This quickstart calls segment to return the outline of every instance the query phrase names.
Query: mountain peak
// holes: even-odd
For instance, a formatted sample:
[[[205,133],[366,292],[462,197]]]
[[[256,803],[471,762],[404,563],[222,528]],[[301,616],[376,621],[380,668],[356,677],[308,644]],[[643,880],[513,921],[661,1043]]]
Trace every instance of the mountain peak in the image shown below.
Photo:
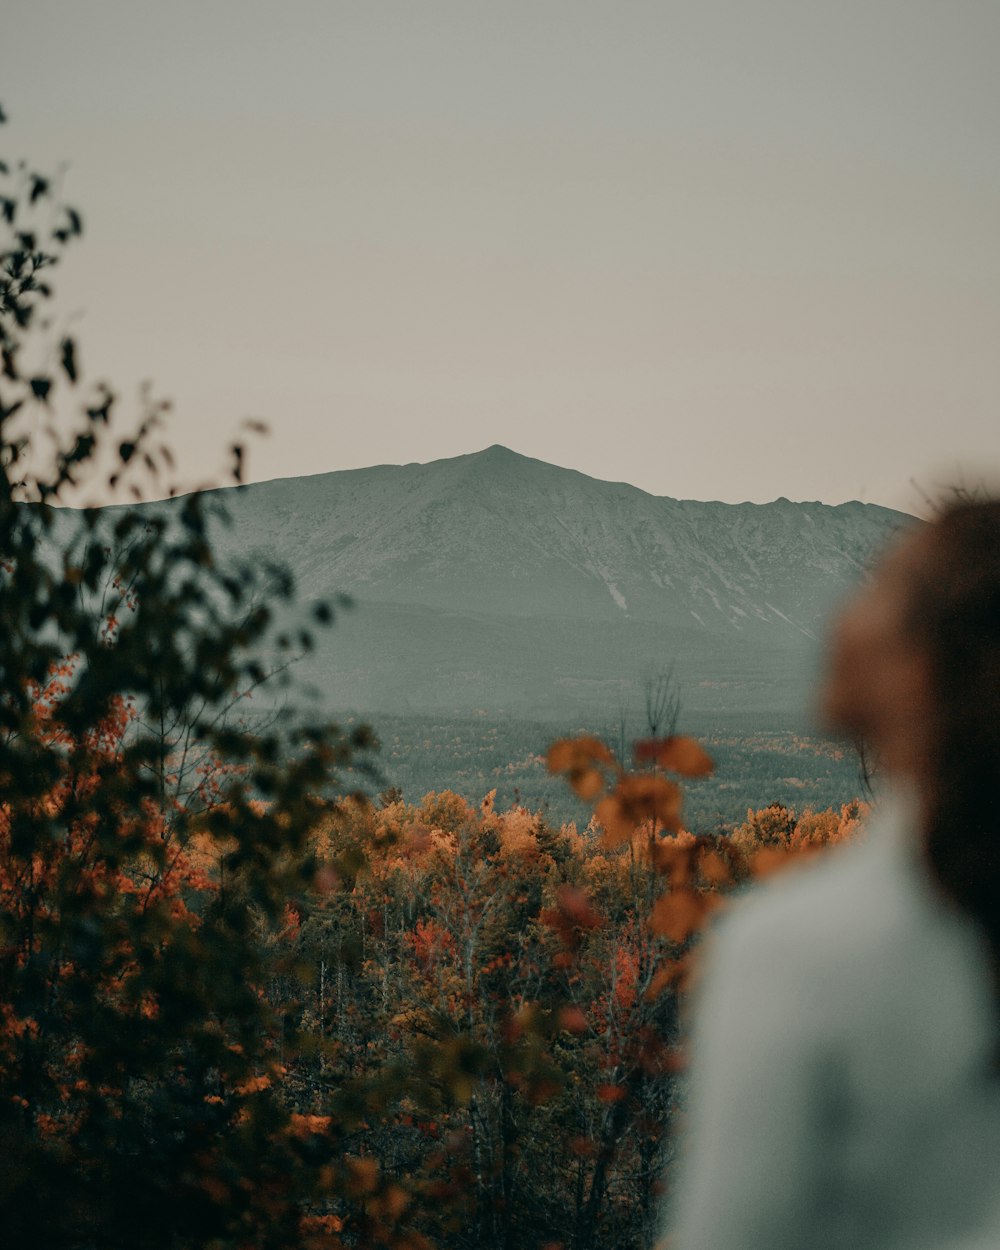
[[[499,443],[495,443],[479,451],[454,458],[452,462],[470,472],[474,481],[488,480],[506,487],[511,487],[517,482],[523,481],[532,471],[559,472],[558,466],[550,465],[543,461],[527,456]]]
[[[502,444],[495,443],[476,453],[471,453],[478,458],[484,458],[499,459],[503,458],[512,459],[525,459],[525,457]]]
[[[516,466],[524,466],[530,463],[545,463],[533,459],[502,444],[495,443],[479,451],[471,453],[461,458],[481,466],[486,467],[492,470],[512,468]]]

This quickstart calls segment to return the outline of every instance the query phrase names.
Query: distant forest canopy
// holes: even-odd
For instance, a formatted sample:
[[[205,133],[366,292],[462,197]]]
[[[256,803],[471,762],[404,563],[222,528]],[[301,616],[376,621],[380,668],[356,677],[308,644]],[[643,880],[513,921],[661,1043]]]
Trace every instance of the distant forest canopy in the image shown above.
[[[382,714],[376,719],[381,747],[377,765],[383,788],[396,787],[408,802],[419,802],[426,793],[449,789],[475,805],[488,791],[495,790],[498,809],[518,805],[544,811],[549,821],[586,823],[590,815],[585,805],[545,769],[544,752],[551,738],[593,730],[610,742],[615,738],[614,725],[557,724],[521,719],[495,719],[489,716],[454,718]],[[748,811],[779,803],[799,811],[835,808],[868,792],[852,745],[798,727],[800,718],[769,716],[758,726],[753,715],[684,715],[684,723],[706,746],[717,765],[712,775],[688,780],[684,813],[688,829],[711,833],[741,823]],[[641,736],[638,717],[628,740]],[[368,718],[348,715],[346,724],[359,723]]]

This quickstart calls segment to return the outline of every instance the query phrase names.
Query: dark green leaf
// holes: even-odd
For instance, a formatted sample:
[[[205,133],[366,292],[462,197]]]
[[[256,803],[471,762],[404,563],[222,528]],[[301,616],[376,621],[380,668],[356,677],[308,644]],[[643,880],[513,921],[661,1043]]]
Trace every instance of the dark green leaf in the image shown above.
[[[47,403],[50,390],[51,390],[51,379],[44,376],[36,376],[30,380],[31,391],[37,400]]]
[[[66,337],[61,344],[61,360],[62,366],[69,379],[75,383],[77,379],[77,368],[75,354],[75,344],[72,338]]]

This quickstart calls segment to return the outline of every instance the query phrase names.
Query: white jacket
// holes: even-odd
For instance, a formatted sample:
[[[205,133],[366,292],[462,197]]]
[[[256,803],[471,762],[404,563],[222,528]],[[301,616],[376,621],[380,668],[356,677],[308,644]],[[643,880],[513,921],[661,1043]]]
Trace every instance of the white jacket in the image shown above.
[[[940,899],[918,855],[911,801],[899,793],[882,801],[864,839],[752,889],[725,912],[707,941],[705,973],[695,1003],[687,1126],[679,1139],[679,1157],[667,1219],[671,1250],[859,1250],[1000,1248],[1000,1082],[988,1069],[1000,1032],[984,944],[970,922]]]

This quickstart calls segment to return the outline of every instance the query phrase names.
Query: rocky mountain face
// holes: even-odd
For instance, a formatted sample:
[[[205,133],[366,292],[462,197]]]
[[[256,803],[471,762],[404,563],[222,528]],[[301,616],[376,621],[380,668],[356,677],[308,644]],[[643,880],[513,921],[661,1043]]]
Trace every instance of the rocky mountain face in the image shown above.
[[[703,710],[789,710],[805,702],[830,609],[865,572],[892,532],[913,519],[871,504],[793,503],[783,499],[765,505],[686,501],[653,496],[629,485],[602,481],[494,446],[481,452],[423,464],[391,465],[266,482],[223,492],[234,524],[218,536],[222,548],[265,554],[289,564],[306,599],[347,592],[356,603],[307,663],[307,672],[336,706],[362,709],[584,717],[636,694],[646,673],[673,663],[681,680],[685,707]]]

